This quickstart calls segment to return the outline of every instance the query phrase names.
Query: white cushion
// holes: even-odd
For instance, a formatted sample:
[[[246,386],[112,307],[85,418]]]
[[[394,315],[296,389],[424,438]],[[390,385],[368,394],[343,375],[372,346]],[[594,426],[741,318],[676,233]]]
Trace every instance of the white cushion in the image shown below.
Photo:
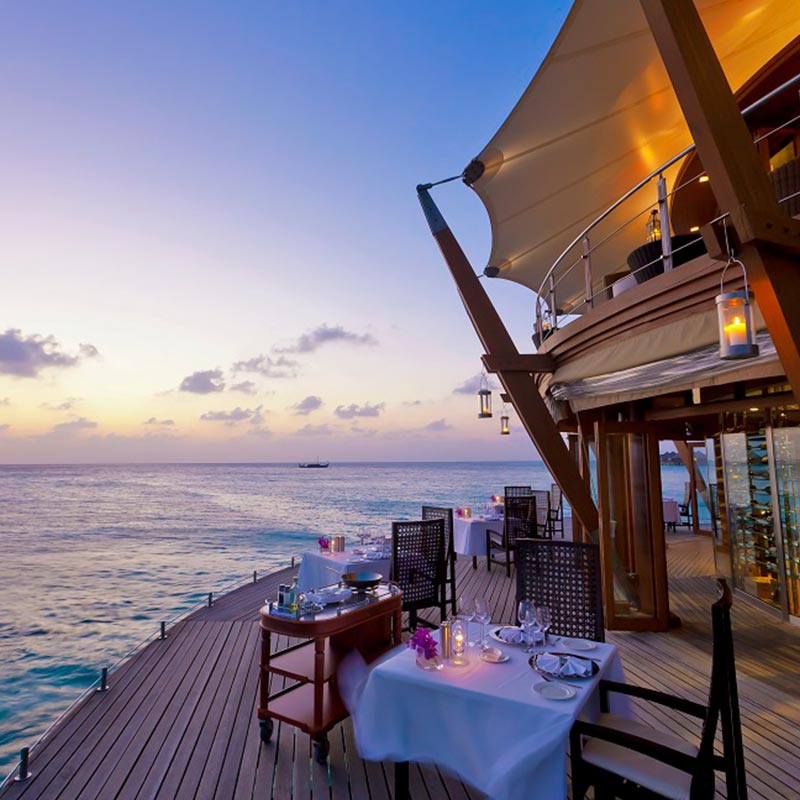
[[[672,800],[688,800],[690,793],[691,776],[673,767],[624,747],[598,739],[589,738],[583,747],[582,754],[585,761],[622,777]],[[637,722],[608,714],[601,714],[598,721],[599,725],[627,732],[695,757],[699,748],[682,739],[653,729]]]

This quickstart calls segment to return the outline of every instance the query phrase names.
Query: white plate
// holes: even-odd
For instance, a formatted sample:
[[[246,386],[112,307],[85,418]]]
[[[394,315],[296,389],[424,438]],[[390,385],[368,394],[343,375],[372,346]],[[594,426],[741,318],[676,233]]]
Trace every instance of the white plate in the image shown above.
[[[519,645],[523,645],[525,642],[514,643],[516,642],[510,642],[505,640],[498,635],[498,632],[505,629],[520,630],[517,626],[503,626],[494,628],[489,631],[489,637],[503,644],[512,645],[512,646]]]
[[[481,652],[479,657],[483,661],[494,664],[506,663],[510,657],[497,648],[490,647]]]
[[[563,637],[558,645],[575,651],[588,651],[596,649],[597,647],[596,643],[588,640],[580,639],[569,639]]]
[[[556,682],[543,681],[533,685],[532,689],[547,699],[554,700],[566,700],[570,699],[576,695],[577,691],[574,687],[564,684]]]

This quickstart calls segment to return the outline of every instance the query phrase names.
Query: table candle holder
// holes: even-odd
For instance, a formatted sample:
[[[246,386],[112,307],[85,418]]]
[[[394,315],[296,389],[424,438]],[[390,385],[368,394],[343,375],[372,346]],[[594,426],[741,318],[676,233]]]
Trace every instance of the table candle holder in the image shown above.
[[[448,663],[453,666],[464,666],[470,662],[466,655],[467,645],[467,636],[463,624],[460,620],[456,620],[451,625],[450,635],[451,641],[451,649],[452,655]]]

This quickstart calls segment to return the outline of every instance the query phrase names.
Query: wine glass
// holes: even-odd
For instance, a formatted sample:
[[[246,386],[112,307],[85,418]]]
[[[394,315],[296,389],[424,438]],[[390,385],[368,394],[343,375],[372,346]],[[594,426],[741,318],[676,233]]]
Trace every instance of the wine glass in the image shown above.
[[[536,620],[543,633],[543,638],[542,642],[544,648],[547,644],[548,632],[551,626],[552,622],[550,613],[547,607],[542,606],[536,609]]]
[[[491,622],[491,616],[488,605],[485,598],[475,598],[474,605],[474,619],[481,624],[479,646],[481,650],[486,649],[485,634],[485,625]]]
[[[517,614],[517,618],[522,629],[525,645],[525,653],[531,653],[535,642],[534,633],[532,629],[536,622],[536,611],[534,605],[525,600],[518,602]]]
[[[469,622],[473,620],[474,616],[473,601],[472,597],[467,595],[462,595],[458,598],[457,605],[457,611],[456,616],[463,622],[465,630],[466,637],[468,641],[468,646],[472,646],[474,642],[470,641]]]

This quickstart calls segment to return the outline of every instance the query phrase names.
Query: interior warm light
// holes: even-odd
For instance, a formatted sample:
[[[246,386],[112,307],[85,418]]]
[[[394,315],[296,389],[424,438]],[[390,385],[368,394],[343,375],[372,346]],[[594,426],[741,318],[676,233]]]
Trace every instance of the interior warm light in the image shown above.
[[[478,392],[479,402],[479,418],[492,418],[492,401],[491,396],[492,394],[488,387],[488,381],[484,372],[481,374],[480,388]]]
[[[700,226],[693,226],[688,230],[692,233],[695,233],[700,231]]]
[[[710,177],[707,175],[701,175],[698,180],[699,183],[706,183],[710,181]]]
[[[759,408],[756,407],[752,407],[748,409],[750,410],[748,411],[755,412],[759,411]]]

